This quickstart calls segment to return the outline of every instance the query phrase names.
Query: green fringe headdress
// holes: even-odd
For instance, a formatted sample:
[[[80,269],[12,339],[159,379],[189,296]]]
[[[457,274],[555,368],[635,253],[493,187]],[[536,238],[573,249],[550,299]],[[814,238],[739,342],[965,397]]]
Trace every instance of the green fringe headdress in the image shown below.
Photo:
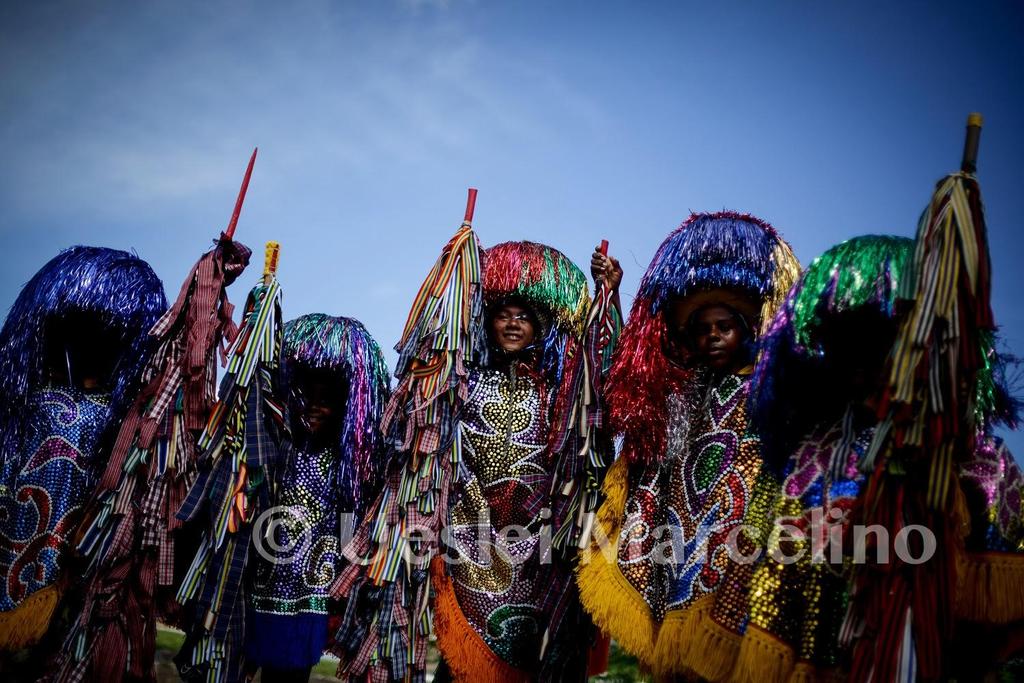
[[[773,466],[780,466],[809,429],[824,419],[837,419],[838,415],[822,415],[824,409],[845,407],[846,398],[833,395],[840,388],[823,385],[825,352],[819,333],[823,324],[845,314],[871,311],[886,319],[894,317],[897,292],[905,266],[911,256],[913,241],[906,238],[872,235],[854,238],[831,248],[813,261],[794,286],[763,337],[760,356],[750,385],[751,418],[761,436],[764,460]]]

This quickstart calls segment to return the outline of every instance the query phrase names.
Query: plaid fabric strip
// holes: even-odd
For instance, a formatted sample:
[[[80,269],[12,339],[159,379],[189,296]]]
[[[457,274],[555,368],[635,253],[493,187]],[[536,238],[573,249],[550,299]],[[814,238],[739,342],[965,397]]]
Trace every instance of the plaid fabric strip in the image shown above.
[[[139,504],[139,514],[143,530],[141,542],[142,547],[159,547],[164,539],[163,524],[161,504],[166,485],[164,479],[160,478],[150,486],[148,490],[143,496]]]
[[[265,398],[271,385],[270,373],[265,369],[260,368],[251,384],[246,398],[245,435],[245,462],[251,466],[267,467],[277,462],[279,454],[279,448],[274,437],[274,432],[268,430],[264,408]]]

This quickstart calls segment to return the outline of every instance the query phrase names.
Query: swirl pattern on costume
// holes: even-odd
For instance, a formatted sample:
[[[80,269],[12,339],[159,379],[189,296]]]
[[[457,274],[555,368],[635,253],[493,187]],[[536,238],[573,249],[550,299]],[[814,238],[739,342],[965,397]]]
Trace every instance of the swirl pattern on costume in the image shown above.
[[[111,396],[99,393],[86,393],[74,388],[44,388],[33,393],[28,404],[30,418],[23,451],[28,456],[26,461],[8,460],[0,493],[0,571],[4,579],[0,592],[0,612],[13,610],[32,593],[53,583],[58,576],[70,534],[74,531],[82,504],[93,490],[96,472],[90,461],[94,455],[99,437],[108,420]]]
[[[728,567],[730,535],[743,521],[753,496],[755,481],[760,471],[759,440],[748,432],[746,406],[748,385],[746,376],[728,374],[709,388],[695,425],[689,448],[671,462],[670,487],[668,492],[667,523],[680,530],[682,551],[668,566],[666,611],[684,608],[718,588]]]
[[[548,564],[539,562],[540,533],[533,531],[549,495],[550,475],[545,458],[548,429],[541,389],[531,375],[515,377],[495,369],[475,372],[461,427],[464,459],[472,475],[463,484],[463,495],[450,511],[449,550],[455,559],[448,565],[457,602],[467,621],[495,653],[515,668],[531,668],[537,661],[546,620],[541,602],[543,595],[556,582],[569,580]],[[502,533],[510,526],[520,527],[514,535]]]
[[[327,615],[327,588],[335,576],[335,565],[339,559],[339,523],[334,506],[327,504],[336,494],[332,490],[334,469],[338,466],[335,449],[328,447],[310,452],[294,449],[288,473],[278,485],[278,503],[289,511],[273,529],[274,537],[268,554],[275,556],[271,561],[259,563],[253,590],[252,603],[255,610],[266,613],[289,614],[302,612]]]

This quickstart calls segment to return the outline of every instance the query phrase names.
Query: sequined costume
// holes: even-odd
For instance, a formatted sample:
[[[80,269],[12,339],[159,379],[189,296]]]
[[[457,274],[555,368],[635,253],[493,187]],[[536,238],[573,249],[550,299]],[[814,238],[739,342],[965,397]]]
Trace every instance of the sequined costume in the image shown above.
[[[55,608],[70,581],[64,581],[71,542],[81,518],[81,507],[92,493],[104,465],[101,445],[111,437],[107,428],[123,416],[151,350],[146,333],[167,307],[162,285],[148,264],[125,251],[79,246],[65,250],[49,262],[24,286],[8,315],[0,335],[0,471],[0,576],[5,580],[0,596],[0,651],[14,651],[33,644],[46,632]],[[94,388],[86,389],[84,372],[97,374]]]
[[[350,318],[308,314],[285,324],[283,362],[287,379],[294,443],[270,495],[274,512],[262,526],[253,560],[256,568],[249,600],[245,653],[247,668],[268,667],[278,670],[301,670],[317,664],[327,645],[330,589],[341,566],[341,544],[376,492],[381,475],[379,421],[388,393],[387,369],[379,347],[360,322]],[[301,369],[321,369],[344,396],[345,405],[337,440],[327,445],[309,444],[300,420],[305,396],[296,372]]]
[[[838,641],[849,598],[849,557],[842,540],[849,535],[850,514],[866,478],[857,468],[875,428],[871,423],[846,436],[841,422],[816,431],[801,444],[786,467],[781,492],[772,509],[774,527],[765,547],[763,560],[757,563],[743,596],[749,603],[744,611],[750,613],[741,650],[744,659],[740,674],[759,680],[783,680],[795,670],[816,677],[847,666]],[[775,678],[775,664],[781,673]],[[838,465],[841,474],[832,474]]]
[[[551,482],[550,467],[546,464],[547,418],[542,408],[546,401],[543,385],[528,375],[513,377],[500,370],[486,370],[474,373],[462,423],[463,457],[469,472],[461,498],[451,507],[448,547],[460,559],[447,568],[458,610],[494,653],[514,668],[528,670],[538,658],[547,620],[542,603],[545,591],[566,578],[540,561],[541,506],[545,504]],[[524,528],[523,533],[505,534],[501,533],[513,525]]]
[[[767,487],[762,480],[759,438],[747,427],[748,372],[711,379],[700,371],[677,364],[669,355],[668,310],[673,302],[690,313],[706,305],[725,304],[742,314],[754,333],[771,317],[800,270],[791,249],[771,226],[755,217],[729,212],[693,215],[664,240],[645,275],[610,371],[608,394],[612,428],[623,437],[621,456],[608,473],[603,490],[607,499],[599,511],[594,543],[581,556],[578,581],[582,602],[597,624],[657,675],[693,674],[695,660],[714,648],[704,632],[715,594],[727,588],[730,544],[754,508],[765,512]]]
[[[32,418],[24,444],[28,458],[21,466],[13,459],[5,465],[19,471],[3,472],[3,481],[10,482],[0,493],[0,518],[5,522],[0,529],[0,566],[4,569],[3,584],[0,588],[0,611],[13,610],[36,591],[52,584],[59,578],[62,556],[67,550],[71,535],[77,526],[83,501],[95,484],[97,443],[107,423],[110,410],[110,395],[106,393],[86,393],[74,387],[46,387],[33,392],[27,408]]]
[[[278,669],[296,669],[312,666],[320,660],[327,642],[328,589],[335,579],[340,560],[340,518],[334,486],[339,466],[335,448],[328,447],[311,451],[296,448],[292,451],[286,475],[277,487],[278,494],[274,501],[279,510],[275,516],[281,523],[272,527],[273,542],[261,543],[250,600],[250,616],[246,625],[246,662],[255,666],[271,666]]]
[[[343,570],[334,593],[348,602],[338,635],[339,675],[346,680],[425,680],[427,635],[433,630],[444,663],[455,680],[489,681],[567,680],[584,678],[592,631],[577,602],[569,564],[576,535],[585,533],[589,494],[601,476],[607,443],[589,430],[601,427],[600,370],[614,345],[619,318],[614,306],[591,308],[583,272],[553,248],[528,242],[500,244],[482,253],[467,222],[448,245],[421,290],[400,345],[399,384],[383,424],[396,448],[385,489],[346,551],[347,559],[362,561]],[[539,322],[534,346],[514,357],[488,359],[483,305],[497,305],[511,296],[527,305]],[[600,330],[611,331],[602,345]]]
[[[230,343],[237,331],[226,289],[248,264],[251,251],[243,245],[224,236],[191,268],[174,303],[148,332],[155,350],[142,372],[139,389],[117,430],[117,437],[104,453],[105,466],[85,512],[76,550],[86,562],[84,596],[53,665],[55,681],[102,680],[112,683],[123,680],[145,681],[154,679],[157,621],[176,626],[181,608],[173,598],[184,568],[175,561],[189,557],[192,538],[174,516],[196,476],[196,437],[206,423],[216,399],[217,356],[225,342]]]
[[[767,331],[752,384],[753,419],[766,437],[765,458],[768,468],[781,474],[781,486],[772,501],[767,525],[759,525],[759,560],[738,572],[740,590],[738,614],[750,622],[731,625],[712,616],[730,634],[743,636],[733,663],[721,671],[716,680],[767,681],[814,680],[848,672],[849,650],[841,646],[840,634],[847,613],[852,558],[857,556],[850,530],[866,478],[860,467],[877,425],[874,413],[864,404],[881,371],[881,364],[892,339],[895,296],[912,245],[909,239],[867,235],[839,244],[815,259],[795,285]],[[855,334],[858,341],[851,345],[845,338]]]

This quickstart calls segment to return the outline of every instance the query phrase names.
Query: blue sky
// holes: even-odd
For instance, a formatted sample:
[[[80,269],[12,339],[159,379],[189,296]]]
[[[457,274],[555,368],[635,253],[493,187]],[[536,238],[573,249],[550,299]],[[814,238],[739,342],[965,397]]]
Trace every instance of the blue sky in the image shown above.
[[[365,2],[7,2],[0,7],[0,232],[7,256],[0,272],[0,309],[11,305],[21,284],[60,248],[80,243],[134,249],[154,266],[172,297],[195,259],[226,224],[251,147],[261,150],[237,236],[259,253],[268,238],[282,242],[281,273],[287,317],[317,311],[358,317],[387,349],[396,341],[412,297],[439,249],[461,220],[467,186],[480,188],[475,226],[485,245],[512,239],[544,240],[584,265],[594,244],[606,237],[626,269],[623,291],[626,306],[657,244],[692,210],[734,209],[758,214],[780,228],[804,263],[838,240],[873,231],[911,236],[936,180],[959,164],[965,115],[974,109],[986,115],[979,165],[994,261],[994,307],[1010,350],[1024,356],[1024,270],[1019,202],[1024,149],[1024,6],[1010,2],[607,2],[412,0]],[[239,305],[259,273],[255,265],[231,292]],[[1010,446],[1024,454],[1024,439],[1014,435]]]

